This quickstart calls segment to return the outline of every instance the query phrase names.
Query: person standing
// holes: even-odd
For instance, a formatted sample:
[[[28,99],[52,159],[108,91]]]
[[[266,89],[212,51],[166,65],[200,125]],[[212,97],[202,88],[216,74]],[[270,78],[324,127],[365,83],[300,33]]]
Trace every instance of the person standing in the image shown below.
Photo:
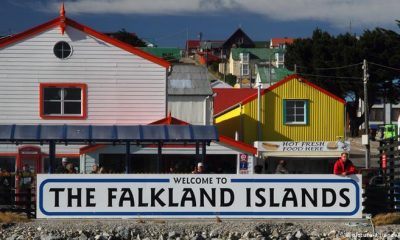
[[[91,175],[92,174],[98,174],[99,172],[99,166],[96,164],[95,163],[92,167]]]
[[[336,175],[340,175],[344,176],[348,175],[355,174],[358,172],[352,162],[348,159],[348,153],[344,152],[340,155],[342,156],[336,161],[334,166],[333,173]]]
[[[289,173],[286,167],[287,165],[286,161],[284,160],[280,160],[280,161],[276,169],[275,173],[278,174],[287,174]]]
[[[20,177],[19,186],[19,190],[20,196],[18,199],[21,201],[22,205],[26,205],[28,206],[30,202],[31,204],[32,198],[31,194],[33,182],[33,173],[30,169],[29,165],[28,164],[24,164],[20,173],[19,171],[19,179]]]
[[[75,168],[73,163],[68,163],[66,166],[66,173],[71,174],[76,174],[77,172]]]
[[[192,172],[194,174],[203,174],[205,173],[204,168],[204,164],[202,162],[198,162],[196,167],[195,168]]]
[[[68,173],[67,169],[66,168],[66,167],[68,164],[69,163],[67,158],[63,157],[65,158],[62,158],[62,165],[57,168],[56,173],[60,173],[65,174],[63,173]]]

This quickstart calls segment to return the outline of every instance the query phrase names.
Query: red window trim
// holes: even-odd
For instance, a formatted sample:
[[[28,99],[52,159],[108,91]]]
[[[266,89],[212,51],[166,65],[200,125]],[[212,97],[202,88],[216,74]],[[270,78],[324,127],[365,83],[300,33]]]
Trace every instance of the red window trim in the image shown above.
[[[78,83],[40,83],[39,105],[39,110],[40,118],[45,119],[55,120],[59,119],[64,120],[69,120],[86,119],[87,117],[87,86],[86,84]],[[53,116],[45,115],[44,112],[44,105],[43,107],[44,102],[43,101],[44,93],[43,89],[47,87],[78,87],[82,89],[82,114],[78,116]]]

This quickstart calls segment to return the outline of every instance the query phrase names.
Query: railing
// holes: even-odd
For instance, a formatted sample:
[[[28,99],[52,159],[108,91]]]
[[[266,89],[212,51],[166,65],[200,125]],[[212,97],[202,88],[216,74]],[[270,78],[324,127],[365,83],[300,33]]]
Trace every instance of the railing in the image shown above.
[[[36,215],[36,191],[35,186],[33,183],[34,181],[29,185],[14,187],[16,177],[21,175],[13,173],[9,173],[7,174],[0,174],[1,181],[0,192],[0,212],[9,212],[26,213],[28,218],[34,218]],[[31,174],[32,179],[35,179],[35,175]],[[4,184],[5,179],[9,184]]]
[[[365,212],[374,213],[375,211],[386,212],[400,211],[400,142],[396,139],[393,138],[389,139],[380,140],[379,154],[380,174],[378,183],[372,184],[366,187],[365,192]]]

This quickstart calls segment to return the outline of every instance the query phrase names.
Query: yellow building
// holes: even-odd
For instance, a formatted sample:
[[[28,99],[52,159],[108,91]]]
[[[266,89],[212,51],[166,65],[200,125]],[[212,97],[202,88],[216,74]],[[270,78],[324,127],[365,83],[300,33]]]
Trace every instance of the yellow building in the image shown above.
[[[284,156],[297,157],[312,156],[319,157],[328,156],[335,157],[340,155],[343,150],[342,146],[338,147],[338,140],[344,139],[345,133],[345,101],[329,92],[315,85],[303,78],[297,75],[290,75],[276,84],[268,88],[261,91],[260,98],[260,115],[258,118],[258,94],[256,93],[251,96],[232,106],[214,116],[214,119],[220,133],[227,136],[238,138],[245,143],[257,145],[259,151],[265,151],[264,156]],[[303,148],[291,148],[291,153],[285,146],[303,146]],[[311,146],[318,146],[321,148],[308,148]],[[269,149],[259,149],[263,147],[269,146]],[[317,150],[312,152],[310,149]]]

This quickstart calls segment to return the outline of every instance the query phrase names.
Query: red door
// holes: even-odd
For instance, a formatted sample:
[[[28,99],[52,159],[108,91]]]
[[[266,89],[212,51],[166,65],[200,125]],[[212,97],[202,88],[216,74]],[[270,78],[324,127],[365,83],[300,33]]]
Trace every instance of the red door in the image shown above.
[[[43,173],[42,155],[41,148],[36,146],[23,146],[18,149],[18,154],[16,160],[16,172],[17,172],[15,185],[16,187],[16,193],[22,193],[28,189],[32,189],[33,193],[35,192],[35,177],[36,173]],[[15,198],[17,201],[21,200],[20,196]]]

